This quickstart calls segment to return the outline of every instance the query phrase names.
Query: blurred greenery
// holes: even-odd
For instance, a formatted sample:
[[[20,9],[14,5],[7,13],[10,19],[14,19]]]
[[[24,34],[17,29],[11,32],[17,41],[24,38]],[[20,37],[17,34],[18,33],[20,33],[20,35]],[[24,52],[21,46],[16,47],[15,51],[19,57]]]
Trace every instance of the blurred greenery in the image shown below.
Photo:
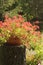
[[[31,0],[5,0],[7,1],[3,0],[0,0],[0,4],[1,8],[0,6],[0,12],[2,15],[2,16],[6,14],[7,13],[9,13],[10,18],[11,17],[15,15],[21,14],[26,20],[29,20],[34,17],[32,15],[30,12],[31,12],[31,8],[29,2]]]
[[[0,18],[1,18],[7,13],[9,13],[10,18],[11,17],[15,15],[21,14],[26,20],[30,20],[34,17],[38,17],[43,18],[43,0],[0,0]],[[41,8],[41,9],[40,10],[40,8]],[[2,14],[2,15],[1,16],[1,14]]]

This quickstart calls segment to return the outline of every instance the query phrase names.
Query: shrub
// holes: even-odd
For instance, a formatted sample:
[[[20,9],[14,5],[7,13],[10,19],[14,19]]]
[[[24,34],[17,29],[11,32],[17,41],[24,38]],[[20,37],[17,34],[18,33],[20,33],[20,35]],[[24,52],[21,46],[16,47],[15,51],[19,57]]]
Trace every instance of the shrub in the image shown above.
[[[38,43],[40,42],[37,40],[40,40],[40,32],[35,30],[37,30],[37,28],[40,28],[36,25],[33,26],[30,22],[25,22],[25,21],[22,17],[21,15],[16,16],[18,17],[15,16],[11,18],[10,18],[6,15],[5,14],[5,19],[3,23],[1,20],[0,25],[0,44],[3,43],[8,42],[9,38],[12,37],[18,37],[21,41],[21,43],[26,44],[28,46],[30,44],[32,48],[34,44],[34,46]],[[33,43],[33,41],[34,41],[34,42]],[[31,45],[31,43],[32,43],[32,44]],[[35,43],[36,43],[36,44],[35,45]]]

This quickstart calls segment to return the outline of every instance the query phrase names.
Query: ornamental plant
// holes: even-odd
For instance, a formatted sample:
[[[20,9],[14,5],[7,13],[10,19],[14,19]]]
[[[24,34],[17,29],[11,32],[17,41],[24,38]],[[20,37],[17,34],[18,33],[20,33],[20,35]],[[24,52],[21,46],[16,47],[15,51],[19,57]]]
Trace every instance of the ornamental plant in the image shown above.
[[[6,14],[5,17],[4,22],[0,21],[0,45],[2,45],[6,43],[10,44],[19,45],[23,44],[27,46],[26,47],[30,49],[32,47],[34,50],[34,47],[37,47],[35,46],[41,42],[39,41],[41,37],[40,32],[35,30],[39,29],[40,28],[36,25],[33,25],[29,22],[26,21],[26,23],[23,17],[21,15],[15,16],[11,18]]]

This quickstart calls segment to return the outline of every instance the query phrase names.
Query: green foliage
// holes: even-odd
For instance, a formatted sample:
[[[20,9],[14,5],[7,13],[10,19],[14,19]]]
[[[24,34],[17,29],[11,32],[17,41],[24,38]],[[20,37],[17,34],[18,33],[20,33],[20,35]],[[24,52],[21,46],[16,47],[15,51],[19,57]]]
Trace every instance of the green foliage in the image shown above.
[[[6,43],[6,39],[9,39],[7,38],[11,35],[9,35],[10,31],[8,30],[5,31],[3,28],[0,28],[0,45],[4,45],[2,44]]]
[[[30,20],[31,18],[33,18],[32,14],[31,14],[31,8],[30,8],[29,0],[6,0],[6,1],[5,0],[4,1],[3,0],[1,0],[0,4],[1,3],[0,14],[2,12],[4,16],[4,14],[6,14],[6,12],[9,13],[9,15],[11,17],[15,15],[21,14],[26,20]],[[2,4],[4,4],[2,5]],[[2,3],[1,2],[2,2]]]
[[[26,18],[26,20],[29,20],[33,18],[34,17],[39,17],[39,18],[43,17],[42,14],[43,16],[43,6],[42,8],[43,4],[43,1],[41,0],[42,1],[39,0],[39,3],[38,0],[37,1],[35,0],[0,0],[0,13],[4,13],[3,14],[7,12],[9,13],[9,17],[10,15],[11,17],[15,15],[18,15],[18,13],[23,15],[24,18]],[[41,5],[40,3],[41,1]],[[41,7],[41,11],[40,9]]]
[[[43,46],[42,39],[38,40],[40,39],[37,40],[40,41],[39,43],[35,42],[34,44],[34,41],[30,43],[31,49],[27,49],[26,52],[26,57],[27,65],[39,65],[37,64],[43,65]],[[35,43],[36,46],[34,46]]]

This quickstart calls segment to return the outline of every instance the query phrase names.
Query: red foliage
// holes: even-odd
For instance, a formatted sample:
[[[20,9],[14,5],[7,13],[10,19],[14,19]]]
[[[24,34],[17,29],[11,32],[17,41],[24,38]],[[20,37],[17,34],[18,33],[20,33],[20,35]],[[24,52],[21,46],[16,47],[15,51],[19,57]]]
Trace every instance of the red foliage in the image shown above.
[[[39,29],[39,26],[35,25],[33,25],[29,22],[24,22],[24,17],[23,19],[21,15],[16,16],[18,17],[15,16],[11,18],[9,18],[6,14],[4,22],[2,24],[2,20],[0,23],[0,28],[2,28],[2,27],[6,30],[12,31],[12,23],[16,28],[22,28],[26,30],[26,32],[30,32],[32,35],[36,35],[40,36],[40,32],[38,30],[38,32],[35,30]],[[23,35],[22,38],[26,38],[26,35]],[[20,39],[17,40],[17,38],[15,42],[18,41]],[[36,41],[35,38],[34,41]],[[15,24],[16,25],[14,25],[14,24]],[[1,34],[0,33],[0,35],[1,35]],[[10,38],[10,40],[11,40],[11,39]],[[13,39],[12,38],[12,40],[13,40]],[[8,40],[8,42],[9,42],[9,41]],[[12,41],[11,42],[12,44]]]

